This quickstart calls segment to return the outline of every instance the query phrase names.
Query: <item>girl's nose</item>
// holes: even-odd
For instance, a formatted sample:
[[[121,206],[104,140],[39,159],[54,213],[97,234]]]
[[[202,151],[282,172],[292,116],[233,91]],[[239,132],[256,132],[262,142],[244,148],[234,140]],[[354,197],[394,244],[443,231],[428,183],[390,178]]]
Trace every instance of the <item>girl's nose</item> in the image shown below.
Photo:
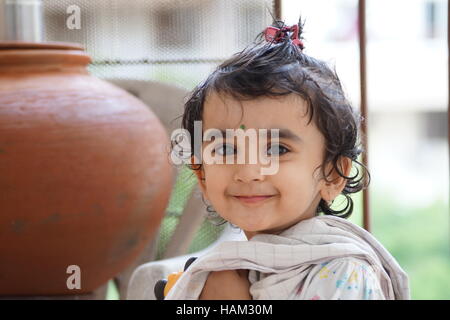
[[[242,164],[240,165],[236,165],[236,170],[234,174],[234,180],[237,182],[242,182],[247,183],[255,181],[264,181],[266,176],[261,174],[261,165],[257,164]]]

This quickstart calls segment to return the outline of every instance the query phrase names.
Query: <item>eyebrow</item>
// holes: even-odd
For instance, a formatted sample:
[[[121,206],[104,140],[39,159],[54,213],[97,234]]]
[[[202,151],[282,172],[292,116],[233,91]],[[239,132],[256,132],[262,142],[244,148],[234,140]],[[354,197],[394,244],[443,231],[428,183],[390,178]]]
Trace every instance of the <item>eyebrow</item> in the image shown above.
[[[271,130],[277,129],[279,130],[278,135],[279,139],[291,140],[294,142],[301,143],[302,139],[297,135],[290,130],[286,128],[274,128],[270,129],[264,129],[267,130],[268,138],[271,139]],[[222,137],[226,138],[226,130],[222,129],[217,129],[222,135]],[[210,140],[208,141],[202,141],[208,143],[213,142]],[[256,130],[260,130],[264,128],[259,128]],[[210,129],[212,128],[205,130],[206,131]]]

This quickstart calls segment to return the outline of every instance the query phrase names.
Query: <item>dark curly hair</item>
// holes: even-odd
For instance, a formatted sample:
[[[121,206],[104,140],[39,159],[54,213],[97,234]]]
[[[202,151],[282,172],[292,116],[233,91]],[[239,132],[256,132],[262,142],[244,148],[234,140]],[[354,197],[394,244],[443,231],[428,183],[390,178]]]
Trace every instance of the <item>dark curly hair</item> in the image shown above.
[[[209,93],[214,92],[228,95],[238,100],[247,100],[263,97],[277,97],[292,94],[298,95],[307,101],[309,117],[309,123],[313,120],[325,139],[325,154],[323,164],[316,169],[321,168],[326,181],[334,169],[339,175],[347,180],[342,193],[347,201],[345,208],[341,210],[333,210],[326,200],[321,199],[316,212],[316,216],[321,213],[346,218],[350,216],[353,210],[353,201],[349,194],[358,192],[368,186],[370,182],[370,175],[366,167],[356,160],[363,150],[360,143],[359,131],[360,123],[363,119],[354,110],[345,95],[338,76],[326,63],[303,53],[303,42],[298,45],[292,42],[291,36],[281,37],[281,41],[266,42],[263,31],[254,43],[243,50],[235,54],[216,68],[209,77],[192,91],[186,103],[182,120],[182,128],[190,133],[192,147],[194,143],[194,121],[201,121],[205,99]],[[338,164],[342,156],[349,158],[361,167],[361,171],[356,167],[357,173],[353,176],[345,176]],[[303,39],[302,34],[304,25],[300,17],[298,25],[298,39]],[[281,21],[275,21],[273,25],[278,28],[283,28],[285,24]],[[201,170],[201,165],[188,165],[191,170]],[[332,163],[332,170],[326,174],[325,169],[328,163]],[[206,209],[211,214],[211,205]]]

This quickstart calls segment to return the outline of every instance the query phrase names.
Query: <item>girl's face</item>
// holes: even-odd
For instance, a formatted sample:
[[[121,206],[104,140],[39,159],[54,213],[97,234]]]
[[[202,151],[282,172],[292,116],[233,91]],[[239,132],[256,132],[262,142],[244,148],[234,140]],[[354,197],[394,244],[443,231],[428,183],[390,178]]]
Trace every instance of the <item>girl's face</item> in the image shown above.
[[[249,147],[247,138],[245,145],[246,160],[244,164],[216,164],[202,163],[202,171],[196,171],[204,197],[209,200],[221,217],[244,230],[248,238],[258,233],[278,233],[302,220],[313,217],[321,198],[329,201],[339,194],[345,184],[332,187],[321,178],[320,166],[323,160],[325,149],[325,139],[312,120],[308,125],[307,102],[297,95],[288,95],[276,99],[265,97],[248,101],[239,101],[213,93],[207,97],[204,105],[203,120],[203,132],[213,128],[221,130],[237,129],[243,124],[246,129],[280,129],[278,144],[271,144],[271,139],[267,136],[266,152],[273,157],[272,161],[278,161],[278,171],[272,175],[261,175],[261,167],[270,167],[262,164],[259,157],[256,164],[249,164]],[[224,136],[224,140],[203,141],[203,150],[208,146],[228,156],[235,154],[233,148],[238,146],[235,139],[226,140]],[[281,131],[289,133],[285,138]],[[245,151],[237,149],[236,153]],[[250,196],[266,196],[250,198]]]

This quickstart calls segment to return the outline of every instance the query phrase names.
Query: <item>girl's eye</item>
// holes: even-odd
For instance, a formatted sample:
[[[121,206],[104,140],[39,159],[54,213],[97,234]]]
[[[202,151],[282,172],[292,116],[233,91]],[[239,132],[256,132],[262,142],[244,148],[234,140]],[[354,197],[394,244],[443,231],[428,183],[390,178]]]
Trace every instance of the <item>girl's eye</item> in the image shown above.
[[[267,155],[270,156],[279,156],[284,154],[290,151],[290,150],[283,146],[278,144],[274,144],[276,145],[272,145],[268,148]]]
[[[231,155],[235,153],[235,149],[233,145],[225,144],[219,144],[214,150],[214,152],[222,156]]]

